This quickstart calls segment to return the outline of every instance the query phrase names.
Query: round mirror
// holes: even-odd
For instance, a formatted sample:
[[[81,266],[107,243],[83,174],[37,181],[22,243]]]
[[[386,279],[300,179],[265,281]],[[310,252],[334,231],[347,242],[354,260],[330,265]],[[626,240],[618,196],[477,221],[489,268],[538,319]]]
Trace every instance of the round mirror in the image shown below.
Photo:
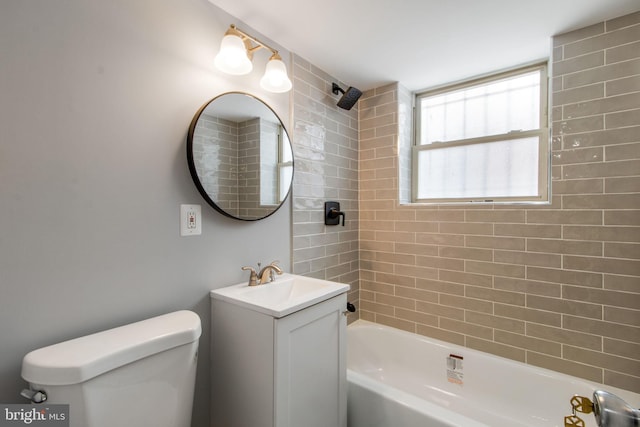
[[[272,109],[258,98],[244,93],[233,92],[220,95],[203,105],[193,119],[189,129],[187,144],[187,154],[190,172],[196,186],[203,197],[209,204],[224,215],[241,220],[252,221],[262,219],[274,213],[282,204],[289,194],[293,176],[293,156],[290,140],[282,122]]]

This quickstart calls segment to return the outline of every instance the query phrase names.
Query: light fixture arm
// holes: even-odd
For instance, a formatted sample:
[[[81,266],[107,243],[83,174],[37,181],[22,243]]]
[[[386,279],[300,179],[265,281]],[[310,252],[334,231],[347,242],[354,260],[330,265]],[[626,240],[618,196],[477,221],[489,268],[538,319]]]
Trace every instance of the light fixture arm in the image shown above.
[[[269,50],[272,54],[272,58],[282,60],[277,50],[269,46],[263,42],[256,38],[239,29],[233,24],[230,25],[230,30],[227,31],[228,34],[239,34],[243,40],[245,44],[249,57],[252,58],[254,52],[262,48]],[[250,42],[256,43],[256,46],[252,46]]]

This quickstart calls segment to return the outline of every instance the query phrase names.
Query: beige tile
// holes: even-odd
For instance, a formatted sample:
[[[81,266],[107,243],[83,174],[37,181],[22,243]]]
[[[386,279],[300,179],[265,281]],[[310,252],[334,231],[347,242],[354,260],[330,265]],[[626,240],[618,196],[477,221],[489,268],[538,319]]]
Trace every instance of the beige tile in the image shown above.
[[[446,223],[442,222],[444,223],[440,223],[440,233],[449,234],[457,234],[480,235],[493,235],[493,224],[489,223],[458,223],[454,222],[450,223]]]
[[[469,336],[466,336],[466,346],[473,349],[503,357],[521,362],[525,362],[525,351],[511,346],[498,343],[491,341],[484,340]]]
[[[421,209],[416,211],[416,220],[421,221],[448,222],[463,222],[464,218],[465,212],[461,210],[427,210]]]
[[[599,352],[577,348],[572,346],[565,345],[563,348],[563,358],[577,362],[600,367],[614,371],[621,372],[635,376],[640,376],[640,361],[628,359]]]
[[[465,248],[459,247],[453,247],[443,246],[439,248],[439,256],[449,258],[456,258],[485,261],[493,261],[493,251],[486,249]]]
[[[604,337],[617,339],[635,343],[640,343],[640,328],[616,323],[595,320],[576,317],[575,316],[563,315],[563,327],[568,330],[588,333]],[[580,347],[585,346],[576,345]]]
[[[607,161],[619,160],[634,159],[640,158],[640,142],[636,143],[614,145],[605,147],[605,157]],[[640,187],[636,187],[636,191],[640,190]],[[640,119],[637,121],[640,122]]]
[[[552,135],[560,135],[595,131],[604,129],[604,115],[598,115],[598,116],[574,118],[575,119],[565,119],[559,122],[554,122],[552,125]],[[565,117],[568,113],[564,112]]]
[[[631,60],[589,69],[570,74],[565,76],[563,82],[565,89],[606,81],[637,75],[637,70],[640,63],[640,59]]]
[[[596,194],[604,192],[604,180],[601,178],[595,178],[591,179],[580,179],[570,180],[554,181],[552,190],[553,194],[559,195],[570,194]]]
[[[493,313],[493,304],[490,302],[476,299],[461,297],[452,295],[441,294],[439,302],[442,305],[455,308],[469,310],[486,313]]]
[[[604,373],[604,384],[632,391],[636,393],[640,393],[640,378],[638,377],[622,374],[622,373],[605,370]]]
[[[609,211],[604,211],[604,225],[640,225],[640,216],[637,211],[619,210],[613,210]]]
[[[454,234],[436,233],[416,233],[416,243],[421,244],[437,245],[458,246],[464,246],[465,236],[461,235]]]
[[[559,298],[561,295],[561,284],[545,282],[501,277],[494,277],[494,289],[524,293],[534,295],[553,297]]]
[[[608,306],[604,306],[604,320],[612,322],[625,324],[640,327],[640,307],[633,307],[633,309],[628,309]]]
[[[523,349],[537,352],[559,357],[562,355],[562,348],[561,344],[526,336],[518,333],[514,333],[500,330],[495,330],[495,341],[504,344]]]
[[[566,284],[574,284],[582,286],[588,286],[598,288],[602,288],[602,275],[597,273],[589,273],[577,271],[573,271],[536,267],[527,267],[527,279],[538,280],[545,282],[561,283]]]
[[[495,224],[495,234],[498,236],[532,237],[549,238],[557,238],[561,237],[562,229],[560,225],[546,225],[528,224],[524,225],[508,224]]]
[[[426,302],[422,301],[416,301],[416,311],[436,316],[444,317],[462,321],[464,320],[465,312],[463,309],[444,306],[439,304]]]
[[[629,308],[637,310],[640,309],[640,294],[635,294],[610,290],[597,289],[575,286],[563,285],[563,298],[575,301],[581,301],[617,307]],[[573,314],[577,313],[569,313]]]
[[[584,148],[575,148],[558,151],[554,151],[552,155],[552,163],[555,165],[562,165],[580,163],[591,163],[603,161],[603,147],[588,147]]]
[[[438,318],[437,316],[415,311],[402,309],[396,309],[395,316],[396,318],[407,321],[436,327],[438,326]]]
[[[528,323],[527,326],[527,336],[538,338],[562,344],[568,344],[583,348],[599,351],[602,349],[602,338],[594,333],[593,334],[580,332],[543,325],[538,324]]]
[[[604,65],[605,61],[604,56],[604,50],[600,49],[594,49],[579,56],[572,53],[573,50],[571,45],[566,45],[563,49],[563,60],[554,62],[553,67],[554,76],[568,74],[587,69],[593,68]],[[566,99],[562,98],[554,103],[558,104],[559,102],[566,103]],[[592,40],[591,38],[586,41]]]
[[[467,286],[465,292],[466,297],[471,298],[488,301],[521,306],[525,306],[525,294],[507,291],[498,290],[472,286]]]
[[[411,232],[432,233],[438,231],[438,223],[432,222],[411,222],[397,221],[395,224],[395,231],[405,232]]]
[[[494,314],[500,316],[523,320],[530,323],[534,323],[557,327],[561,327],[561,314],[542,310],[538,310],[524,307],[495,303],[494,306]]]
[[[464,285],[436,280],[416,278],[416,288],[434,292],[456,295],[463,296],[464,294]]]
[[[568,90],[560,90],[553,93],[553,97],[555,105],[560,105],[567,104],[605,97],[604,96],[605,90],[605,84],[601,82],[594,84]],[[602,63],[597,64],[602,66]]]
[[[518,320],[511,319],[503,317],[469,311],[466,311],[465,320],[468,323],[480,325],[493,329],[507,331],[519,334],[525,334],[525,322]]]
[[[619,258],[640,259],[640,244],[630,243],[620,243],[604,242],[604,255],[607,257]],[[615,272],[617,273],[624,274],[623,272]]]
[[[640,193],[640,177],[627,177],[623,178],[605,178],[605,192],[608,193],[635,193],[630,195],[629,196],[629,202]],[[640,212],[637,212],[639,216]]]
[[[415,300],[408,298],[393,296],[380,293],[376,293],[376,303],[394,307],[409,309],[415,310]]]
[[[575,179],[601,177],[630,176],[635,175],[640,168],[640,160],[625,160],[621,161],[614,161],[603,163],[568,165],[563,166],[563,179]]]
[[[563,226],[563,236],[565,239],[578,240],[589,240],[621,242],[640,242],[640,228],[636,227],[614,226],[606,226],[602,227],[596,226],[568,226]],[[605,212],[605,223],[606,225],[607,212]]]
[[[516,210],[465,210],[465,221],[470,222],[475,222],[479,223],[488,222],[513,223],[521,223],[525,222],[525,217],[524,210],[520,209]]]
[[[449,270],[453,270],[464,271],[464,260],[460,259],[456,259],[440,257],[423,256],[419,256],[416,260],[416,265],[418,266],[436,268]]]
[[[395,290],[393,285],[384,283],[368,281],[364,281],[361,285],[361,289],[364,291],[368,291],[378,293],[384,293],[390,295],[394,295]]]
[[[640,23],[640,11],[632,13],[619,17],[606,21],[605,20],[605,25],[606,31],[611,31],[615,30]]]
[[[404,320],[380,314],[376,314],[376,323],[378,323],[409,332],[416,333],[416,323],[411,321]]]
[[[611,81],[605,82],[605,90],[607,96],[613,96],[631,92],[636,92],[640,91],[640,75],[624,78],[618,79]],[[629,45],[636,49],[635,52],[640,52],[640,41]]]
[[[588,302],[590,301],[579,298],[572,298],[564,297],[568,299],[555,298],[551,298],[543,296],[533,295],[527,295],[526,300],[526,306],[533,309],[546,310],[559,313],[574,315],[587,318],[602,319],[602,306],[598,304]],[[591,288],[581,288],[587,290]]]
[[[560,268],[562,263],[561,255],[556,254],[538,253],[515,251],[508,251],[496,250],[494,253],[494,260],[498,263],[504,263],[526,265],[546,267],[556,268]]]
[[[598,35],[604,33],[605,29],[605,23],[600,23],[572,31],[565,33],[553,36],[553,46],[558,46],[567,44],[575,42],[581,40],[593,37]]]
[[[565,58],[569,58],[581,55],[587,55],[591,52],[637,41],[640,36],[640,26],[631,26],[605,32],[606,33],[592,37],[588,39],[574,42],[565,46],[564,51]],[[590,68],[586,66],[580,69]]]
[[[386,272],[377,272],[375,276],[376,281],[393,285],[401,286],[406,287],[415,287],[415,283],[416,279],[415,277],[406,276],[395,273],[393,266]]]
[[[618,274],[640,276],[640,261],[636,260],[631,260],[611,258],[590,257],[567,255],[563,255],[563,265],[565,269],[587,271]]]
[[[625,341],[606,338],[603,341],[603,351],[606,353],[618,356],[625,357],[632,359],[636,359],[638,354],[640,354],[640,344],[630,343]]]
[[[603,243],[594,241],[575,241],[567,240],[545,239],[537,239],[529,238],[527,241],[526,249],[530,252],[556,253],[563,254],[584,255],[601,256],[603,253]]]
[[[563,147],[567,149],[578,147],[601,146],[638,142],[638,137],[640,130],[640,126],[633,126],[628,128],[616,129],[609,129],[600,131],[569,135],[563,135]],[[640,67],[640,60],[638,64]]]
[[[360,310],[377,314],[383,314],[389,316],[394,316],[394,307],[386,305],[365,300],[360,300]]]
[[[631,126],[640,123],[640,109],[636,108],[637,109],[618,112],[613,112],[605,115],[605,128],[617,128]],[[621,106],[621,110],[625,107]],[[637,96],[640,98],[640,95]]]
[[[533,352],[527,352],[527,363],[543,368],[552,370],[599,383],[602,383],[603,379],[603,373],[601,368],[594,367],[541,354]]]
[[[455,333],[437,328],[420,324],[418,324],[416,328],[416,332],[421,335],[463,346],[465,342],[465,338],[463,334]]]
[[[438,246],[434,245],[428,245],[408,243],[394,243],[393,247],[396,253],[405,254],[419,255],[430,256],[438,256]]]
[[[454,271],[441,270],[439,273],[439,278],[441,281],[457,283],[468,285],[480,286],[485,287],[491,287],[493,283],[492,277],[488,275],[466,273],[462,272]]]
[[[441,318],[439,327],[445,330],[466,335],[488,339],[493,339],[493,329],[474,324],[458,321],[453,319],[445,318]]]
[[[622,291],[640,293],[640,277],[636,276],[628,276],[605,274],[604,277],[604,288],[606,289]]]
[[[395,295],[398,297],[405,298],[417,301],[421,301],[433,303],[437,303],[439,299],[437,293],[419,289],[404,287],[396,287],[395,291],[396,291]],[[415,308],[415,304],[413,307]]]
[[[465,263],[465,268],[466,272],[490,275],[495,276],[501,276],[521,278],[525,278],[525,268],[523,265],[519,265],[490,262],[472,261],[468,259]]]
[[[484,248],[493,249],[499,249],[524,250],[526,245],[526,240],[524,238],[508,237],[473,236],[465,236],[464,238],[465,246],[470,247]]]

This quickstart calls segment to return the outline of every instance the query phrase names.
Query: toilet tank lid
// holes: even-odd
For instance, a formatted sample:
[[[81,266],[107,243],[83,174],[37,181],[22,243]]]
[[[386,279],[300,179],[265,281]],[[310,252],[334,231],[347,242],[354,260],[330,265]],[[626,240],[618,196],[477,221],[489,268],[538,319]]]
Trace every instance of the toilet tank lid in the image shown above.
[[[201,334],[201,323],[197,313],[184,310],[167,314],[41,348],[33,351],[24,356],[22,364],[22,378],[33,384],[46,385],[67,385],[80,383],[106,372],[160,352],[198,340]]]

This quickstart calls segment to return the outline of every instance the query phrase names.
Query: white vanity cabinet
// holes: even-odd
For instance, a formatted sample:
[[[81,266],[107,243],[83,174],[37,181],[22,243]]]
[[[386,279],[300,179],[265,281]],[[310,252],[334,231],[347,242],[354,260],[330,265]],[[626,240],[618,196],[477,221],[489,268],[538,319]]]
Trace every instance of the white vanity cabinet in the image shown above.
[[[346,292],[279,318],[227,301],[216,298],[212,291],[211,312],[212,427],[346,427],[346,398],[347,394],[346,373]],[[277,282],[261,286],[279,286]]]

